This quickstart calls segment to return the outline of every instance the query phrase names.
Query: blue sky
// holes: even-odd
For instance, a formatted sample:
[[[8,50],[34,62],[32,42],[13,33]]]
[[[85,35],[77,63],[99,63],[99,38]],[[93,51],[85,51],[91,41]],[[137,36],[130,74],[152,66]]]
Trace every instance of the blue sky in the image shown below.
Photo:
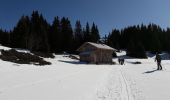
[[[102,35],[107,34],[114,28],[116,28],[120,29],[130,25],[134,25],[141,24],[141,23],[148,24],[151,22],[159,25],[164,28],[169,27],[170,27],[170,0],[1,0],[0,3],[0,27],[8,30],[13,28],[22,15],[31,15],[31,14],[33,10],[37,10],[42,13],[47,20],[47,21],[51,23],[52,22],[54,17],[57,16],[61,17],[63,16],[67,17],[71,20],[73,28],[76,20],[80,20],[83,26],[85,25],[87,21],[91,24],[94,22],[98,25],[100,32]]]

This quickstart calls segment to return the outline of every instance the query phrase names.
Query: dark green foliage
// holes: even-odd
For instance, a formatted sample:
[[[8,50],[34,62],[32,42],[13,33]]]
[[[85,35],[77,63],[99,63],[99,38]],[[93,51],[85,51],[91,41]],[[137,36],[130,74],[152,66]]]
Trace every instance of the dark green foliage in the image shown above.
[[[168,27],[167,30],[165,30],[161,29],[158,25],[153,24],[145,25],[141,24],[143,25],[132,26],[122,29],[121,31],[119,30],[114,29],[108,36],[107,41],[106,43],[110,46],[111,46],[119,50],[119,48],[122,49],[127,49],[127,55],[130,55],[136,57],[140,57],[145,58],[145,54],[146,55],[144,51],[150,51],[153,53],[159,52],[159,53],[163,51],[168,51],[169,53],[170,49],[170,30]]]
[[[45,58],[54,58],[55,56],[51,53],[38,52],[30,52],[37,56]]]
[[[97,25],[94,24],[94,22],[91,28],[90,27],[88,23],[87,21],[86,28],[83,32],[84,34],[84,42],[92,42],[97,43],[98,42],[100,38],[99,31]]]
[[[62,26],[61,33],[61,39],[62,37],[61,44],[62,44],[61,47],[63,50],[62,51],[70,52],[73,51],[73,32],[70,21],[69,22],[68,18],[64,18],[64,16],[61,20],[61,28]]]
[[[18,52],[14,49],[10,49],[12,50],[8,50],[4,51],[6,50],[1,50],[0,60],[1,59],[5,61],[8,61],[20,64],[27,64],[42,65],[50,65],[51,63],[44,60],[43,59],[43,58],[38,57],[38,56],[27,53]]]
[[[135,41],[130,41],[127,48],[126,55],[131,57],[140,58],[147,58],[145,51],[145,50],[142,44],[138,42],[136,43],[133,42]]]
[[[143,44],[139,43],[137,43],[136,50],[136,54],[137,58],[147,58],[147,57]]]
[[[90,27],[87,21],[86,26],[87,27],[83,30],[84,38],[84,42],[88,42],[91,41],[90,32]]]
[[[62,39],[61,34],[62,36],[61,31],[61,27],[59,17],[55,17],[52,25],[50,29],[49,37],[50,43],[50,48],[51,52],[57,53],[61,53],[62,51],[62,47],[61,49],[62,43],[61,45]]]
[[[126,53],[127,56],[132,56],[133,58],[136,54],[135,48],[135,44],[132,40],[128,43]]]
[[[74,33],[74,43],[75,49],[76,49],[82,45],[84,41],[83,39],[84,39],[82,27],[80,21],[76,21]]]
[[[17,25],[11,33],[10,36],[10,46],[16,48],[24,48],[28,49],[32,51],[49,52],[49,45],[48,36],[49,26],[45,19],[44,20],[43,16],[38,13],[38,11],[33,11],[31,18],[30,18],[27,16],[22,16]]]
[[[112,47],[118,50],[120,49],[120,35],[121,37],[119,30],[113,30],[111,34],[109,34],[107,44]]]
[[[15,48],[21,48],[28,49],[33,52],[40,52],[47,53],[48,55],[49,52],[56,53],[63,53],[64,51],[70,53],[75,53],[76,49],[85,42],[96,42],[100,39],[99,32],[97,25],[93,24],[91,28],[90,27],[88,23],[87,24],[85,28],[82,28],[80,21],[76,21],[75,29],[72,28],[70,20],[68,18],[62,17],[60,21],[59,17],[55,17],[53,22],[51,26],[38,11],[33,11],[32,15],[30,17],[28,16],[22,16],[15,27],[14,27],[13,31],[9,32],[4,31],[0,30],[0,44],[2,45],[9,46]]]
[[[8,46],[16,48],[21,48],[28,49],[35,52],[43,52],[47,53],[51,52],[58,53],[62,53],[63,51],[73,53],[79,46],[85,42],[92,42],[99,43],[100,37],[98,27],[93,23],[91,27],[87,21],[86,27],[82,27],[82,26],[79,20],[76,22],[74,30],[72,27],[69,19],[65,17],[59,18],[60,17],[55,17],[53,22],[51,26],[38,11],[33,11],[32,15],[30,17],[28,16],[22,16],[12,31],[8,32],[1,30],[0,31],[0,44],[6,46]],[[114,29],[109,35],[101,39],[102,43],[105,43],[110,46],[118,50],[123,49],[128,49],[127,54],[135,52],[141,52],[141,55],[136,55],[139,56],[145,57],[144,56],[143,50],[150,51],[154,53],[157,52],[167,51],[170,52],[170,30],[168,27],[165,31],[165,29],[161,29],[158,25],[152,24],[146,25],[140,24],[142,25],[130,26],[125,28],[121,30]]]
[[[117,57],[117,56],[116,52],[113,52],[112,57]]]
[[[14,29],[10,36],[11,47],[20,48],[27,48],[28,46],[28,42],[29,36],[28,36],[30,32],[30,21],[28,16],[22,16],[18,23],[17,24],[16,28],[15,26]]]
[[[34,11],[32,14],[31,21],[31,25],[29,38],[28,43],[28,48],[32,51],[47,52],[49,52],[50,48],[49,45],[48,36],[49,26],[45,19],[44,20],[43,16],[38,13],[38,11]]]
[[[10,33],[7,32],[0,29],[0,45],[9,46],[10,42],[9,44],[10,40],[9,42],[10,38],[9,40]]]
[[[97,43],[100,38],[99,33],[97,26],[93,23],[91,30],[90,37],[90,42],[94,42]]]

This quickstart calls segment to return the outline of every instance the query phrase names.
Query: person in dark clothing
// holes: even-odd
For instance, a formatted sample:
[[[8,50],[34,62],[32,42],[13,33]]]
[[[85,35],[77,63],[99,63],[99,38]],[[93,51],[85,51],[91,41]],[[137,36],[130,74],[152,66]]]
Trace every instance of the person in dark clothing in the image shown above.
[[[160,55],[157,53],[156,54],[155,60],[157,63],[157,68],[158,66],[157,70],[162,70],[161,60],[162,60]]]
[[[118,60],[119,64],[123,65],[124,63],[124,59],[123,58],[119,58]]]

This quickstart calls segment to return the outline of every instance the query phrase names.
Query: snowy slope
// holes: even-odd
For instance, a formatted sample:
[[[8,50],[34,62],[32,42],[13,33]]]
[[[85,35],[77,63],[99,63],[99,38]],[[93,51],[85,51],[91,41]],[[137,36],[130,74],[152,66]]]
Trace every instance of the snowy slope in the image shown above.
[[[161,55],[166,58],[162,62],[163,67],[163,71],[156,71],[156,64],[154,61],[154,54],[147,59],[135,59],[125,56],[125,52],[123,52],[118,54],[119,57],[126,57],[125,61],[125,65],[88,65],[83,63],[79,63],[78,61],[70,59],[61,55],[56,55],[55,59],[45,59],[48,61],[52,62],[52,65],[43,66],[39,66],[23,64],[23,65],[7,62],[0,60],[0,100],[169,100],[170,96],[169,94],[170,90],[170,77],[169,79],[170,74],[170,70],[169,66],[170,62],[168,59],[169,55],[165,54]],[[136,65],[132,63],[136,61],[140,61],[143,63]],[[2,48],[8,49],[8,48],[0,46],[0,50]],[[117,59],[113,59],[113,60],[117,62]]]
[[[78,65],[67,63],[61,62],[64,61],[71,61],[73,60],[66,58],[61,57],[63,56],[56,56],[56,58],[54,59],[46,59],[51,61],[52,65],[48,66],[44,66],[24,65],[20,65],[3,61],[0,60],[0,100],[53,100],[92,100],[95,94],[95,91],[102,78],[103,77],[109,73],[111,69],[111,66],[107,66],[101,65],[102,66],[88,65],[90,66],[82,65]]]
[[[133,90],[134,93],[132,94],[142,94],[144,99],[139,99],[141,98],[137,97],[137,100],[169,100],[170,98],[169,91],[170,93],[170,85],[169,87],[170,81],[170,67],[169,69],[170,61],[168,60],[164,60],[162,61],[163,71],[156,71],[157,67],[156,63],[153,58],[149,58],[148,60],[143,60],[141,65],[127,65],[123,70],[128,80],[132,90]],[[133,88],[136,87],[137,87],[137,89]]]

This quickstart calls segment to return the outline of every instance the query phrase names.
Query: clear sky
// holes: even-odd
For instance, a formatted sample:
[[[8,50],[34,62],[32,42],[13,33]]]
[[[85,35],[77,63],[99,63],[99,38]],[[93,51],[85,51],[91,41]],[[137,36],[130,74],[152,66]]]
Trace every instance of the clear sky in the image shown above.
[[[170,27],[170,0],[0,0],[0,27],[8,30],[13,28],[16,24],[19,19],[22,15],[31,15],[31,14],[33,10],[37,10],[42,13],[47,20],[47,21],[51,23],[52,22],[54,17],[57,16],[61,17],[63,16],[67,17],[71,20],[73,28],[76,20],[80,20],[83,26],[85,25],[87,21],[91,24],[94,22],[98,25],[101,34],[108,34],[113,28],[117,28],[120,29],[130,25],[142,24],[141,23],[147,24],[151,22],[158,24],[163,28]]]

